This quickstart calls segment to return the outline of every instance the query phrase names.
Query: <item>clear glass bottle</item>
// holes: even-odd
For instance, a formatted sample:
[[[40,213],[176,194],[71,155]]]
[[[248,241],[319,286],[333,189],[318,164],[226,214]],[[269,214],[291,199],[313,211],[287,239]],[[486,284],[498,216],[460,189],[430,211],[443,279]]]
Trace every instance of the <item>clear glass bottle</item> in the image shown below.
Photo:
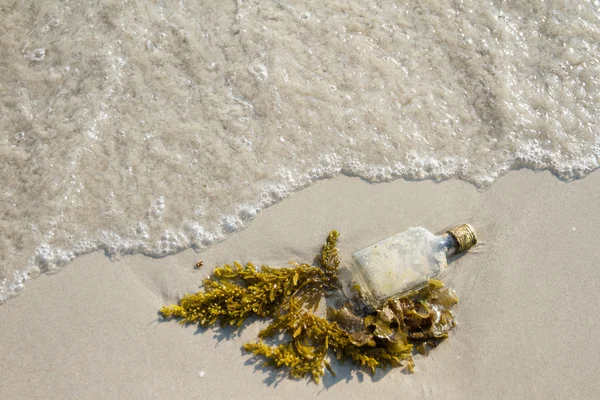
[[[463,224],[447,231],[440,235],[436,235],[421,227],[412,228],[404,232],[395,235],[354,253],[350,272],[355,283],[359,285],[361,296],[366,305],[372,308],[376,308],[386,299],[396,296],[400,296],[425,285],[430,278],[441,278],[447,268],[447,256],[466,251],[477,243],[476,232],[470,224]]]

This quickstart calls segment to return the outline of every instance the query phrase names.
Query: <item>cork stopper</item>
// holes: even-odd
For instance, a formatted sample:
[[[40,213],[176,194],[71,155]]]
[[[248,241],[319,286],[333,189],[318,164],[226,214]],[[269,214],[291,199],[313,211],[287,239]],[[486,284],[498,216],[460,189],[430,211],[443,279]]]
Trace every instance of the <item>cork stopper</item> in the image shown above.
[[[477,238],[476,233],[474,229],[470,224],[464,224],[448,230],[448,233],[452,235],[456,239],[458,246],[456,253],[460,253],[468,250],[472,247],[477,243]]]

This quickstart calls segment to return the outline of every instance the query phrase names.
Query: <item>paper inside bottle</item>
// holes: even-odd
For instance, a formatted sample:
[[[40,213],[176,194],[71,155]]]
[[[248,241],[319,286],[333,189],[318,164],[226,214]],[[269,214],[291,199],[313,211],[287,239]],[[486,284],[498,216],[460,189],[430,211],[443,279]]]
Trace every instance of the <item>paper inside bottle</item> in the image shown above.
[[[441,276],[447,267],[447,257],[439,237],[420,227],[416,227],[390,237],[353,254],[353,278],[360,286],[364,299],[371,303],[379,303],[392,296],[400,295],[423,285],[432,278]]]

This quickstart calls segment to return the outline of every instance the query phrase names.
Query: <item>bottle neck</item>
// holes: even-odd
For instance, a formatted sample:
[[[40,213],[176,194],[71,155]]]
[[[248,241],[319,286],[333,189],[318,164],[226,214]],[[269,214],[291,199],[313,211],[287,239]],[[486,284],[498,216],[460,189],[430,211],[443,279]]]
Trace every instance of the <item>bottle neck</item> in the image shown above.
[[[440,246],[447,256],[453,255],[453,254],[457,253],[459,248],[459,244],[457,240],[453,235],[447,232],[440,236],[440,240],[439,242]]]

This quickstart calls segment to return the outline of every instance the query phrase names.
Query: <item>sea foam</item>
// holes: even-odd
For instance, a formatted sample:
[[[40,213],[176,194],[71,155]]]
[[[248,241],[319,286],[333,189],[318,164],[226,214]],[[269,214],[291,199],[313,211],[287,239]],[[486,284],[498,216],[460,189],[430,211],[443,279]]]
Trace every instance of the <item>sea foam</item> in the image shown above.
[[[0,29],[0,57],[7,67],[1,78],[0,139],[0,302],[19,291],[26,280],[41,273],[55,273],[79,255],[102,250],[112,259],[139,253],[159,258],[191,247],[199,251],[247,225],[260,211],[319,179],[345,174],[377,183],[398,179],[464,179],[484,190],[511,168],[545,169],[566,180],[583,177],[598,168],[600,157],[600,48],[600,21],[598,1],[501,3],[490,1],[385,2],[365,1],[261,1],[162,3],[134,0],[124,8],[113,1],[90,7],[86,1],[50,2],[22,1],[5,11]]]

